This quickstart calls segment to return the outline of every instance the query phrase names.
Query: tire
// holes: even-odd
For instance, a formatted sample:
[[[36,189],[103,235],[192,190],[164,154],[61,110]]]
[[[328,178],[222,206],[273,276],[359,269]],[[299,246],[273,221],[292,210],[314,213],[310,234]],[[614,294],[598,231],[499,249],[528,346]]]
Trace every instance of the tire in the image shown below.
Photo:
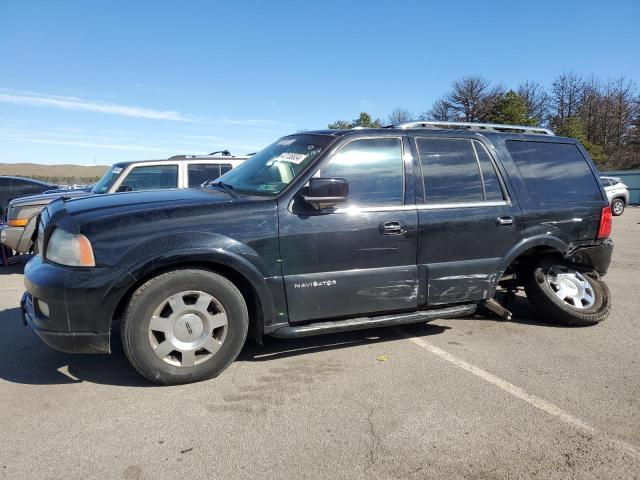
[[[563,261],[557,257],[548,257],[543,259],[528,272],[524,281],[524,287],[529,303],[552,323],[574,326],[584,326],[596,324],[606,319],[611,311],[611,296],[607,285],[591,272],[585,271],[574,265]],[[563,273],[570,281],[560,280],[564,285],[558,288],[558,276],[553,277],[554,273]],[[578,293],[572,297],[567,295],[564,300],[559,297],[570,291],[569,295],[575,291],[567,288],[577,289]],[[581,294],[580,287],[585,286],[585,281],[589,287],[583,287],[582,301],[580,301]],[[593,301],[584,300],[591,296]],[[582,306],[575,306],[576,302]],[[576,281],[578,285],[571,283]]]
[[[216,377],[234,361],[243,347],[247,334],[249,321],[246,303],[240,291],[226,278],[210,271],[198,269],[177,269],[159,275],[146,282],[133,293],[121,325],[121,333],[123,348],[127,358],[136,371],[153,382],[165,385],[192,383]]]
[[[617,198],[612,201],[611,205],[612,215],[615,216],[619,216],[623,214],[625,207],[625,201],[619,198]]]

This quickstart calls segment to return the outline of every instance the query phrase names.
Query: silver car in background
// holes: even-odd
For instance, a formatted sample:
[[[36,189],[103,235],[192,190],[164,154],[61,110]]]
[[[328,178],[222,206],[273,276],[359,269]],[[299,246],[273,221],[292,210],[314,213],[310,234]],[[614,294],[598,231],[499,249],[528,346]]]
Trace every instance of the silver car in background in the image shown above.
[[[622,182],[620,178],[605,176],[600,176],[601,180],[608,198],[614,216],[618,216],[622,214],[629,201],[629,190],[627,185]]]

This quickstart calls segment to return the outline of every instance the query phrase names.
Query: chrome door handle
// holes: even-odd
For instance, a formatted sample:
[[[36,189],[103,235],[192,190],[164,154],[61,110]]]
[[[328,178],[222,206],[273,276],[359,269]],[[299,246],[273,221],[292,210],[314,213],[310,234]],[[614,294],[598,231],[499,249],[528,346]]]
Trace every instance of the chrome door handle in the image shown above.
[[[500,226],[510,226],[514,225],[514,218],[509,216],[502,216],[497,218],[497,224]]]
[[[406,232],[403,225],[400,222],[395,221],[391,222],[386,222],[382,224],[380,229],[382,233],[387,234],[402,234]]]

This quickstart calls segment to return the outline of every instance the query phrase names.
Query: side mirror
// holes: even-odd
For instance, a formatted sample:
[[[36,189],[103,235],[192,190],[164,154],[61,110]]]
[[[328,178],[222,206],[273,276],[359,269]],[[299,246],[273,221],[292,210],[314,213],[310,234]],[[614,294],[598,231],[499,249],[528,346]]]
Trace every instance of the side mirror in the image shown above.
[[[346,201],[348,196],[349,190],[348,182],[344,179],[340,178],[310,178],[307,195],[303,195],[303,200],[318,209],[325,208],[329,208]]]
[[[133,191],[133,187],[129,185],[123,184],[118,187],[117,192],[129,192]]]

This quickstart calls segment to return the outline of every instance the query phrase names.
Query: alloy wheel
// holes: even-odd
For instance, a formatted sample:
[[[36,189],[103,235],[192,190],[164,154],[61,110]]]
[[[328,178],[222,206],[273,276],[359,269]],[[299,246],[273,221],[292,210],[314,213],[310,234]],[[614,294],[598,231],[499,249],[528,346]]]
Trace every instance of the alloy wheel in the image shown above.
[[[586,309],[592,307],[595,302],[595,294],[591,285],[581,273],[566,266],[558,265],[552,265],[548,270],[545,276],[545,280],[549,285],[557,297],[570,306],[579,309]]]
[[[216,298],[209,294],[201,291],[185,291],[175,294],[163,300],[155,310],[149,323],[148,334],[150,344],[155,355],[168,364],[180,367],[192,367],[203,363],[215,355],[221,347],[226,337],[228,326],[227,315],[222,305]]]

